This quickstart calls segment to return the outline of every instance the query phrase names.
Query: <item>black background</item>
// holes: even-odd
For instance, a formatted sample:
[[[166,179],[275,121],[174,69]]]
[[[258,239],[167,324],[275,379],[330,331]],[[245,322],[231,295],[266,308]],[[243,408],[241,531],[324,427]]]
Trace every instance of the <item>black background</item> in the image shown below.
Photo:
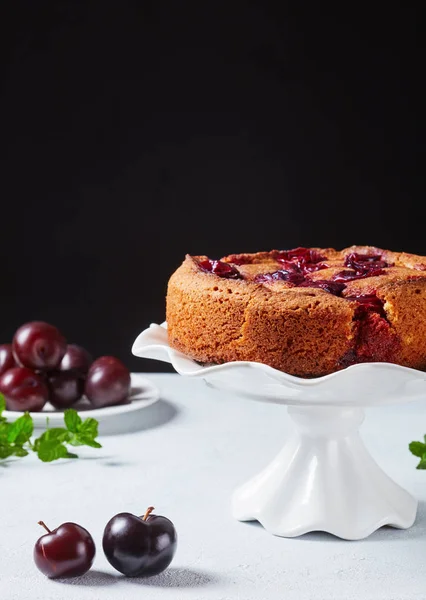
[[[172,370],[166,364],[132,357],[130,349],[136,335],[151,322],[162,322],[167,279],[188,253],[217,257],[234,252],[310,246],[344,247],[353,244],[367,244],[426,255],[423,161],[425,97],[422,88],[424,72],[416,10],[402,3],[373,8],[375,3],[342,3],[345,12],[331,12],[322,4],[250,2],[186,2],[182,1],[124,2],[93,1],[1,2],[1,242],[1,342],[7,342],[21,323],[39,318],[57,325],[70,341],[85,345],[94,355],[116,354],[134,371]]]

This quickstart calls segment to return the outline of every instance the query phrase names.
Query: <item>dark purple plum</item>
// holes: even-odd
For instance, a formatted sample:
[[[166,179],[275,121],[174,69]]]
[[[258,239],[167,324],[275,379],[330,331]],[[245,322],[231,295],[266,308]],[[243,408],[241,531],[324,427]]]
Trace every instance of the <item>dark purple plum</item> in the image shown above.
[[[60,371],[74,371],[84,375],[86,375],[93,361],[93,358],[89,352],[82,346],[75,344],[68,344],[64,355],[59,366]]]
[[[49,390],[49,402],[56,408],[61,409],[65,409],[70,407],[78,401],[82,396],[84,392],[84,379],[81,375],[74,371],[56,371],[49,374],[47,379]]]
[[[106,558],[115,569],[127,576],[134,576],[145,577],[159,574],[169,566],[175,554],[177,546],[177,534],[173,524],[167,517],[151,514],[154,507],[149,507],[143,517],[126,512],[120,513],[111,518],[104,530],[102,544]]]
[[[59,330],[54,326],[48,323],[41,321],[33,321],[25,324],[18,328],[12,340],[13,352],[18,362],[23,366],[36,370],[47,370],[54,369],[58,367],[66,351],[67,345],[66,340]]]
[[[27,411],[38,412],[42,410],[49,398],[49,391],[47,386],[42,377],[30,369],[23,367],[15,367],[3,373],[0,377],[0,392],[4,394],[7,409],[13,411]]]
[[[6,343],[0,345],[0,376],[7,370],[18,366],[13,355],[12,344]]]
[[[96,359],[91,365],[86,377],[84,393],[87,397],[93,406],[97,408],[119,404],[128,400],[130,395],[131,385],[131,377],[129,369],[118,358],[111,356],[103,356]]]
[[[96,552],[96,548],[92,536],[87,529],[73,522],[68,522],[64,523],[52,531],[41,521],[38,523],[43,526],[47,532],[38,539],[33,550],[33,555],[34,561],[38,569],[50,579],[77,577],[84,575],[92,566]]]

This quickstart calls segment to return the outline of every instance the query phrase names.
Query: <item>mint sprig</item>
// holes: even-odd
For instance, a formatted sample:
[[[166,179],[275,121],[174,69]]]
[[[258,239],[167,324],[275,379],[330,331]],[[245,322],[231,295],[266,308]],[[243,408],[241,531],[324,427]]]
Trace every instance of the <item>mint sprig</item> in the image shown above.
[[[420,459],[419,463],[418,463],[416,468],[426,470],[426,434],[424,437],[424,442],[418,441],[412,441],[409,445],[409,449],[412,454]]]
[[[77,454],[69,451],[68,446],[88,446],[94,448],[102,448],[101,444],[96,440],[98,433],[98,421],[92,418],[82,419],[75,409],[69,408],[64,411],[64,427],[49,428],[49,421],[47,417],[46,430],[38,437],[32,441],[34,425],[31,415],[27,411],[10,424],[3,415],[6,405],[4,396],[0,393],[0,460],[14,456],[21,457],[27,456],[31,452],[35,452],[40,460],[44,462],[50,462],[62,458],[78,458]]]

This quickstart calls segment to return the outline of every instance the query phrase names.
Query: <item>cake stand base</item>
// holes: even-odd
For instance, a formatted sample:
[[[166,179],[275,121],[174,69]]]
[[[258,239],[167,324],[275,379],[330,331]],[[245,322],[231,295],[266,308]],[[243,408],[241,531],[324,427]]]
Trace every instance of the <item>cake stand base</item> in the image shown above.
[[[346,540],[363,539],[381,527],[387,525],[402,529],[408,528],[416,521],[417,501],[383,472],[365,447],[358,432],[364,417],[364,408],[425,400],[426,394],[426,372],[388,363],[364,363],[353,365],[325,376],[309,379],[296,377],[260,363],[235,361],[219,365],[204,366],[170,347],[168,341],[167,324],[158,325],[153,323],[136,338],[131,351],[136,356],[167,361],[183,376],[202,379],[219,390],[234,393],[247,399],[286,406],[295,430],[282,450],[271,464],[235,492],[232,498],[233,516],[240,521],[257,520],[272,534],[283,537],[293,537],[315,531],[324,531]]]
[[[314,531],[323,531],[348,540],[362,539],[384,525],[405,529],[410,527],[415,521],[418,501],[386,475],[368,452],[359,435],[358,430],[364,418],[363,408],[299,406],[288,406],[288,412],[295,426],[293,434],[277,457],[261,472],[237,490],[232,497],[232,509],[234,517],[241,521],[258,520],[266,530],[275,535],[285,537],[293,537]]]

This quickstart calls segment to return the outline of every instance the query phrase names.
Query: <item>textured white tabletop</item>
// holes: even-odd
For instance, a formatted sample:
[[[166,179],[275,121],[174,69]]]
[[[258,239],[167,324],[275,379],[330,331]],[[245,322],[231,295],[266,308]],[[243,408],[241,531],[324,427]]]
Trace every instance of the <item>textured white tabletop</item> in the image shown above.
[[[45,464],[31,457],[0,465],[0,597],[5,600],[119,599],[208,600],[426,600],[426,472],[415,470],[416,460],[408,451],[408,442],[422,438],[426,430],[426,402],[368,409],[360,432],[372,455],[386,472],[420,501],[416,521],[410,530],[381,529],[363,541],[349,542],[319,532],[292,539],[274,537],[257,524],[236,522],[230,514],[230,500],[233,490],[269,462],[283,446],[291,426],[285,408],[229,395],[210,388],[203,381],[184,378],[173,374],[144,374],[160,388],[161,400],[141,412],[142,424],[139,430],[127,434],[101,437],[103,449],[78,449],[81,459]],[[124,511],[141,514],[150,505],[173,521],[179,535],[178,548],[173,562],[164,573],[150,579],[128,579],[116,572],[104,557],[101,544],[103,528],[112,515]],[[44,531],[36,524],[40,519],[53,529],[64,521],[74,521],[89,529],[97,545],[97,554],[91,571],[81,578],[62,581],[48,580],[36,569],[32,557],[33,544]]]

